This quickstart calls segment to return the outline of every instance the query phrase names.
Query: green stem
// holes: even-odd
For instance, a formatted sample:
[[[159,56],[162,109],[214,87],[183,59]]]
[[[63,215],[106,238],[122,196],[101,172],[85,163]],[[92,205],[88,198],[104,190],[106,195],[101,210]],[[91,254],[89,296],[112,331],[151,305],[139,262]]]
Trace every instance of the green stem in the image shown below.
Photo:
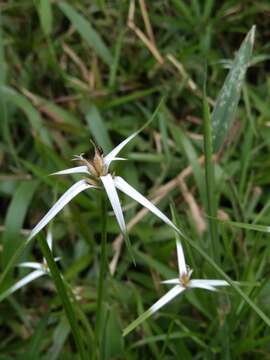
[[[102,325],[102,319],[104,312],[103,313],[104,292],[105,294],[104,288],[106,275],[107,265],[107,224],[106,203],[106,199],[103,193],[101,199],[101,248],[100,269],[98,285],[97,307],[96,330],[96,342],[99,347],[100,358],[102,358],[101,353],[102,355],[102,350],[103,346],[101,346],[101,341],[103,332]]]
[[[42,252],[45,258],[47,263],[53,280],[57,290],[57,292],[60,298],[68,320],[69,322],[74,339],[77,349],[80,355],[80,360],[85,360],[87,359],[78,323],[75,314],[73,307],[68,296],[67,290],[66,288],[60,272],[55,261],[53,257],[50,249],[45,239],[41,237],[39,240]]]
[[[206,189],[207,197],[207,204],[208,214],[210,215],[209,222],[212,253],[215,260],[219,263],[218,238],[218,233],[217,224],[215,219],[213,219],[217,217],[217,204],[215,184],[214,165],[213,159],[212,154],[213,156],[211,119],[205,93],[204,92],[203,107],[203,120],[204,142],[205,166]]]

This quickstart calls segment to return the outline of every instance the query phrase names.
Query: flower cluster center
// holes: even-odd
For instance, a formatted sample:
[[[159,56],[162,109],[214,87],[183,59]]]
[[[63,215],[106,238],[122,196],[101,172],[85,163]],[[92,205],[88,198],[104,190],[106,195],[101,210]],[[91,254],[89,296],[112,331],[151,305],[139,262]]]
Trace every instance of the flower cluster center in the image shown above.
[[[90,183],[93,179],[95,183],[101,176],[105,176],[108,172],[107,167],[104,161],[103,152],[101,148],[95,145],[95,153],[93,159],[89,160],[85,159],[82,154],[78,156],[75,157],[74,160],[79,161],[80,164],[83,165],[87,166],[87,168],[90,174],[91,180],[90,178]]]
[[[192,270],[188,270],[188,271],[181,275],[179,280],[180,280],[181,285],[184,287],[188,287],[190,280],[192,272]]]

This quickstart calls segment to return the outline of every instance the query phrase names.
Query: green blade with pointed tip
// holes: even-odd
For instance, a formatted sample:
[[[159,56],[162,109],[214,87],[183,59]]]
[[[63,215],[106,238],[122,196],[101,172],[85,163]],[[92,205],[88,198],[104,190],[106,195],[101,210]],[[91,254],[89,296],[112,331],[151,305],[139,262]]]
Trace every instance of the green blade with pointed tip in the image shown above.
[[[213,146],[214,152],[217,152],[221,147],[234,119],[241,93],[241,91],[244,81],[246,71],[250,62],[255,36],[255,26],[253,26],[245,38],[234,60],[221,90],[218,96],[212,115],[213,141]]]

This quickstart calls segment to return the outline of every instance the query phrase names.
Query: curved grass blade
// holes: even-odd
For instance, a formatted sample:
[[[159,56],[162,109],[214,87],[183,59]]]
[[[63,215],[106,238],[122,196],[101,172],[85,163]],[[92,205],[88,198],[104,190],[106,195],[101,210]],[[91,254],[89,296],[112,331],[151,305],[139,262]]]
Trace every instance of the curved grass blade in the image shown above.
[[[1,264],[4,269],[12,256],[16,251],[21,240],[19,233],[22,227],[29,207],[33,196],[37,188],[39,181],[33,180],[35,181],[25,181],[20,184],[14,193],[7,212],[5,220],[5,229],[4,233],[2,237],[2,241],[3,249],[1,255]]]
[[[251,58],[255,35],[255,26],[253,26],[247,35],[242,44],[232,64],[231,68],[217,99],[212,115],[213,139],[213,147],[215,152],[219,150],[224,141],[224,139],[233,121],[239,100],[244,80],[245,74]]]
[[[36,136],[40,136],[43,142],[49,146],[51,146],[52,142],[51,137],[48,131],[43,124],[42,119],[38,111],[37,111],[26,97],[17,92],[13,89],[7,86],[0,86],[0,94],[5,100],[10,102],[23,111],[26,115],[33,129],[35,130]]]
[[[95,51],[106,64],[111,65],[113,61],[112,56],[108,48],[100,36],[92,26],[88,20],[87,20],[72,7],[72,6],[65,2],[59,2],[59,6],[61,10],[66,16],[70,21],[75,28],[80,34],[82,38],[86,41],[89,46],[95,50]]]
[[[226,225],[242,229],[256,231],[261,232],[270,233],[270,226],[257,224],[259,225],[254,224],[250,224],[241,222],[229,221],[223,221],[219,219],[214,219],[216,220],[225,225]]]
[[[72,304],[68,295],[68,292],[64,282],[61,274],[51,252],[46,240],[44,238],[40,238],[40,244],[43,255],[48,265],[50,272],[52,278],[60,298],[68,320],[69,322],[74,339],[77,349],[80,355],[81,360],[85,360],[89,358],[86,355],[81,333],[78,322],[76,318],[75,312]]]

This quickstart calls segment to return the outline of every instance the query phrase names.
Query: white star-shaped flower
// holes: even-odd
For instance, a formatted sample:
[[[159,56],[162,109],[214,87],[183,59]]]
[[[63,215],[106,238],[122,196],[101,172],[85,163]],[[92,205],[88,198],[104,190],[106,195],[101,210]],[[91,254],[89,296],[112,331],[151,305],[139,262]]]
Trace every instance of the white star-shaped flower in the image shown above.
[[[93,160],[87,160],[81,155],[77,156],[73,159],[80,163],[80,166],[70,168],[51,174],[53,175],[82,174],[87,175],[87,177],[73,184],[59,199],[48,212],[33,229],[30,234],[28,240],[32,239],[36,235],[77,195],[83,191],[93,188],[104,189],[108,197],[122,233],[124,235],[128,245],[129,245],[126,226],[117,191],[117,189],[121,191],[148,209],[168,225],[170,226],[179,233],[180,231],[165,214],[164,214],[146,198],[130,185],[121,177],[112,175],[109,171],[112,161],[124,159],[117,157],[118,153],[142,130],[140,130],[131,135],[117,146],[108,154],[105,157],[100,147],[95,146],[95,154]]]
[[[192,288],[199,288],[212,291],[216,291],[218,286],[228,286],[229,284],[226,280],[204,279],[191,279],[192,270],[190,270],[186,264],[183,250],[181,242],[178,240],[176,241],[177,251],[177,257],[178,263],[179,277],[173,279],[162,281],[162,283],[174,285],[175,286],[171,289],[155,303],[145,312],[141,315],[135,320],[124,330],[123,335],[125,336],[133,330],[144,321],[172,300],[181,293],[186,290]]]
[[[23,267],[31,269],[33,269],[33,271],[28,274],[24,277],[18,281],[6,290],[0,294],[0,301],[7,297],[16,291],[30,283],[38,278],[39,278],[45,275],[50,275],[50,272],[45,258],[43,258],[42,262],[23,262],[18,264],[19,267]],[[52,235],[51,231],[48,231],[46,238],[46,240],[51,251],[52,251],[52,241],[53,243]],[[56,261],[59,261],[60,259],[61,258],[57,257],[53,259]]]

